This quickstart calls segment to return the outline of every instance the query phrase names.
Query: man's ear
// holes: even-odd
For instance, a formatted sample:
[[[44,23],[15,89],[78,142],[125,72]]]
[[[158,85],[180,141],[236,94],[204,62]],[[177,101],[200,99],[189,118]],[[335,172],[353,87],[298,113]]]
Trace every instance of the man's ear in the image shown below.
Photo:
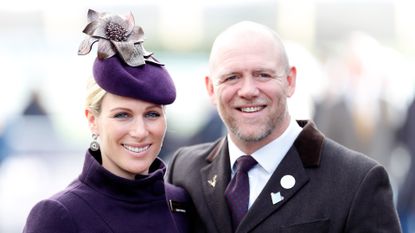
[[[292,66],[289,71],[288,75],[287,76],[287,93],[286,91],[287,97],[291,97],[294,94],[296,85],[296,73],[297,75],[296,67]]]
[[[205,76],[205,85],[206,89],[211,101],[214,105],[216,105],[215,92],[213,81],[209,76]]]
[[[97,118],[95,114],[91,109],[87,108],[85,110],[85,115],[88,121],[89,126],[91,133],[95,134],[99,134],[98,131],[97,122]]]

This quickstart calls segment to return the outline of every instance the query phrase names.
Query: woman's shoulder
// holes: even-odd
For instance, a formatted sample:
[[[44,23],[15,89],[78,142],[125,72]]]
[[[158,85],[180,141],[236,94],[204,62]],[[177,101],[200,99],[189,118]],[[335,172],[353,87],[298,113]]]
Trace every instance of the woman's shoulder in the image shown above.
[[[176,227],[179,232],[185,233],[190,232],[191,226],[191,217],[194,216],[194,207],[192,203],[191,199],[187,192],[182,188],[165,182],[166,197],[169,207],[170,211],[172,214]]]
[[[166,196],[167,200],[171,199],[172,200],[185,202],[189,202],[190,201],[190,197],[186,191],[182,188],[166,182],[165,184],[165,188]]]
[[[36,203],[31,210],[27,219],[26,228],[33,228],[34,225],[39,225],[40,228],[42,224],[50,225],[54,225],[64,220],[65,223],[70,222],[71,218],[71,210],[72,206],[79,206],[80,199],[75,193],[82,188],[82,184],[77,180],[74,180],[69,186],[64,189],[47,198]],[[55,229],[53,226],[50,228]],[[27,232],[32,232],[30,231],[24,231]]]
[[[58,200],[53,198],[49,198],[39,202],[34,206],[30,212],[28,217],[24,228],[23,233],[42,232],[46,233],[51,232],[75,232],[73,221],[72,217],[67,208],[63,203]]]
[[[166,198],[171,212],[176,213],[188,214],[193,211],[192,201],[191,200],[190,196],[185,189],[182,188],[178,186],[176,186],[166,182],[165,186],[166,194]]]
[[[97,194],[83,183],[78,180],[74,180],[68,187],[46,199],[39,201],[31,210],[27,218],[24,233],[35,233],[42,232],[46,233],[53,232],[53,233],[60,232],[64,233],[77,232],[79,226],[86,226],[87,224],[85,221],[93,219],[95,217],[95,213],[86,200],[87,199],[93,199],[93,196]]]
[[[60,203],[64,206],[69,205],[73,202],[77,202],[80,196],[75,193],[83,192],[84,191],[81,191],[85,189],[84,184],[77,179],[71,183],[64,189],[56,193],[44,201],[48,201]]]

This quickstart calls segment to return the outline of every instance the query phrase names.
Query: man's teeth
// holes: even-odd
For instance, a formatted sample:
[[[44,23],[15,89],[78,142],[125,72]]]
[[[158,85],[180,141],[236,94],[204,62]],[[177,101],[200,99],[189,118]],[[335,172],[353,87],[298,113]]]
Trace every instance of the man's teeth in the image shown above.
[[[148,150],[148,149],[150,146],[150,145],[143,147],[134,147],[126,145],[122,145],[125,146],[123,147],[130,151],[137,153],[138,153]]]
[[[241,108],[241,111],[244,112],[248,112],[248,113],[252,112],[256,112],[262,109],[263,108],[259,106],[257,107],[249,107]]]

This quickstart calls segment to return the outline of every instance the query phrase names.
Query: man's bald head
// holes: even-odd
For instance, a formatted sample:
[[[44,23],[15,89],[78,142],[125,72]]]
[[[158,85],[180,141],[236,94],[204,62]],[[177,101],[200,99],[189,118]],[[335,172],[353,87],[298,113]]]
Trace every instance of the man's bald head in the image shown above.
[[[289,64],[286,52],[282,42],[277,33],[268,27],[261,24],[250,21],[243,21],[233,25],[229,27],[218,36],[215,40],[212,47],[210,55],[209,64],[209,68],[212,69],[212,66],[215,65],[217,57],[222,53],[228,49],[233,48],[237,46],[243,46],[248,45],[253,46],[264,43],[268,43],[270,45],[269,49],[273,49],[275,52],[279,54],[280,62],[281,66],[285,69],[289,69]]]

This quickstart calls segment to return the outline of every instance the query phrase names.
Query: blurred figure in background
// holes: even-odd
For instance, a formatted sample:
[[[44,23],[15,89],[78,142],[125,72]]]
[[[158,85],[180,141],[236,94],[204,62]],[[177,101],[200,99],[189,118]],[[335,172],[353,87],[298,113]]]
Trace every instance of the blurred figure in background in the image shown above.
[[[65,147],[63,142],[60,139],[60,137],[56,130],[47,110],[41,98],[40,89],[31,89],[27,103],[23,108],[21,115],[8,119],[5,123],[3,133],[4,148],[6,156],[29,155],[37,154],[37,156],[48,156],[48,152],[52,151],[55,152]]]
[[[206,122],[202,125],[200,129],[191,136],[189,138],[185,145],[181,145],[184,146],[191,145],[213,141],[220,137],[225,135],[226,134],[226,130],[224,125],[220,117],[216,111],[212,109],[211,111],[207,113],[209,116]]]
[[[21,230],[28,212],[35,202],[36,202],[46,194],[49,195],[56,190],[62,188],[57,180],[66,180],[66,170],[74,166],[71,162],[73,147],[68,147],[68,141],[63,140],[63,135],[58,130],[53,119],[50,111],[43,98],[43,94],[41,88],[32,88],[27,94],[27,99],[18,114],[9,115],[4,122],[4,126],[0,131],[0,147],[0,157],[4,157],[0,169],[0,210],[0,232],[21,232]],[[59,170],[59,174],[55,173]]]
[[[23,109],[23,113],[21,113],[25,116],[43,116],[47,117],[47,112],[43,105],[41,100],[40,98],[39,91],[37,90],[32,90],[29,101],[25,108]]]
[[[387,88],[394,88],[387,80],[393,78],[395,82],[399,82],[396,74],[400,68],[394,66],[393,59],[375,39],[366,34],[358,32],[352,33],[344,48],[342,48],[337,56],[330,56],[325,64],[328,84],[325,95],[316,105],[314,120],[324,134],[336,141],[341,143],[354,150],[362,152],[373,158],[383,165],[391,174],[392,182],[395,182],[391,168],[392,153],[396,146],[395,133],[399,124],[400,112],[396,106],[401,104],[394,103],[393,96],[388,95]],[[390,78],[388,68],[396,71]]]
[[[400,217],[403,230],[404,233],[411,233],[415,232],[415,98],[409,107],[406,115],[406,119],[404,123],[398,132],[398,138],[400,142],[404,145],[408,152],[410,156],[410,165],[405,178],[399,189],[397,206]]]
[[[1,168],[1,164],[5,158],[6,158],[9,153],[8,150],[9,152],[8,146],[6,142],[6,138],[5,127],[3,122],[0,122],[0,166]]]

